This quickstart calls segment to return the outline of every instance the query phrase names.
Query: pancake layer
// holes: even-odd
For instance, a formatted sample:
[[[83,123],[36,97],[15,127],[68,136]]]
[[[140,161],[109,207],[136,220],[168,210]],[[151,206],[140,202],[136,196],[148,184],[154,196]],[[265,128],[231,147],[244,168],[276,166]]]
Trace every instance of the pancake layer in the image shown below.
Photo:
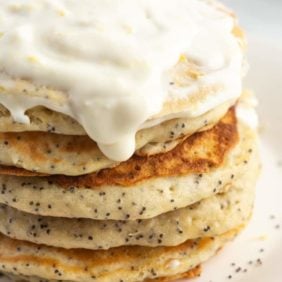
[[[219,236],[188,241],[176,247],[159,247],[155,248],[141,247],[125,247],[115,248],[108,251],[70,250],[44,246],[10,239],[4,236],[0,236],[0,270],[12,274],[31,277],[34,276],[49,280],[78,281],[120,282],[121,280],[127,282],[146,281],[146,279],[153,279],[181,274],[191,270],[217,253],[225,244],[236,236],[241,227]]]
[[[7,166],[13,166],[30,170],[28,171],[50,174],[81,175],[100,170],[107,167],[111,167],[118,164],[104,156],[95,143],[88,136],[81,136],[61,135],[49,133],[37,132],[30,132],[8,133],[0,133],[0,150],[3,152],[0,156],[0,164]],[[190,124],[188,120],[184,121],[178,120],[168,122],[168,126],[159,127],[155,131],[156,135],[160,135],[160,139],[154,136],[154,132],[150,135],[150,130],[140,133],[140,138],[144,139],[140,148],[145,147],[139,152],[144,155],[143,160],[147,161],[146,155],[153,153],[161,153],[173,148],[185,138],[198,131],[204,130],[208,128],[220,119],[226,112],[228,108],[226,105],[218,111],[220,112],[213,122],[209,123],[205,116]],[[128,161],[132,164],[132,160],[139,160],[137,156]],[[230,119],[228,122],[232,125]],[[149,143],[147,147],[144,146]]]
[[[179,279],[192,279],[200,276],[201,272],[201,266],[198,266],[193,269],[184,273],[178,274],[173,276],[169,276],[160,278],[152,279],[146,279],[145,282],[169,282]],[[5,276],[11,279],[13,280],[11,281],[22,282],[60,282],[57,280],[46,280],[41,278],[35,277],[24,277],[24,276],[8,274],[7,275],[7,272]],[[65,282],[72,282],[70,281],[66,281],[65,279]]]

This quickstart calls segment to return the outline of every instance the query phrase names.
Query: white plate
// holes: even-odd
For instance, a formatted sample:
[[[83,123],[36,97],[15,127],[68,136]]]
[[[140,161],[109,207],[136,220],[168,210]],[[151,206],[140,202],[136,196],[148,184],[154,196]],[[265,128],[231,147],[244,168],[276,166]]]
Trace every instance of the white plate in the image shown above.
[[[249,40],[249,59],[251,67],[246,83],[251,88],[257,93],[260,103],[259,109],[261,124],[261,131],[263,172],[258,185],[256,207],[252,222],[237,240],[229,245],[214,258],[204,265],[202,277],[192,282],[223,282],[227,281],[242,282],[282,282],[282,276],[282,150],[282,0],[225,0],[228,6],[233,6],[239,15],[243,26],[247,29]],[[4,278],[0,282],[8,282]]]

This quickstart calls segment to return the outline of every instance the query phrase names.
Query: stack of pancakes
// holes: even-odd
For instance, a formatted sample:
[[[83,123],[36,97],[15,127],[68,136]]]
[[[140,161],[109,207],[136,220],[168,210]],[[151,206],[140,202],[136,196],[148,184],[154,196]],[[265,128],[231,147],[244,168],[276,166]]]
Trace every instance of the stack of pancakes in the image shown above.
[[[196,120],[173,120],[151,129],[150,135],[147,131],[138,133],[145,139],[162,132],[170,136],[172,132],[183,137],[173,140],[173,148],[167,149],[166,144],[170,144],[171,140],[146,144],[128,161],[109,167],[109,162],[105,159],[87,136],[64,135],[45,132],[6,132],[0,134],[1,151],[0,228],[0,267],[3,272],[21,277],[28,277],[29,281],[149,281],[163,277],[186,277],[199,275],[198,266],[212,256],[228,241],[234,238],[251,216],[254,197],[254,189],[259,167],[255,130],[236,116],[236,108],[246,106],[242,100],[239,104],[215,109]],[[90,168],[93,172],[81,175],[81,171]],[[37,114],[48,113],[45,117],[53,116],[45,110]],[[151,149],[158,150],[158,154],[150,154]],[[42,119],[42,123],[49,124],[49,119]],[[13,166],[13,160],[18,160],[17,167]],[[8,120],[3,114],[1,120]]]
[[[0,271],[16,281],[48,281],[107,282],[168,281],[179,278],[191,278],[200,275],[200,265],[218,252],[225,244],[236,236],[250,219],[254,202],[255,186],[259,168],[256,130],[252,123],[253,107],[251,94],[245,93],[239,99],[230,99],[196,117],[173,118],[136,132],[136,153],[127,161],[117,162],[106,157],[77,121],[61,113],[39,106],[26,111],[30,124],[24,124],[14,121],[7,108],[0,106],[0,233]],[[13,83],[9,83],[10,88],[0,86],[0,94],[16,93],[25,97],[32,96],[35,88],[37,95],[54,95],[55,91],[18,78],[9,78]],[[193,97],[201,97],[184,102],[185,107],[192,107],[212,92],[196,93]],[[234,33],[242,43],[241,33],[234,29]],[[175,103],[175,107],[183,108],[183,103]],[[5,73],[0,80],[8,79]]]

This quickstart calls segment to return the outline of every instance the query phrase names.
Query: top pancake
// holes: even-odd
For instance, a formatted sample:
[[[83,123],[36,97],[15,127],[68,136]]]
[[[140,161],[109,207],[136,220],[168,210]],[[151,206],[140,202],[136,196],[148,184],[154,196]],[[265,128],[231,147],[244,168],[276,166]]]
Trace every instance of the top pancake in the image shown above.
[[[35,131],[52,132],[60,134],[75,135],[86,135],[84,128],[74,119],[62,113],[54,111],[42,106],[35,106],[26,111],[25,115],[29,118],[30,123],[25,124],[15,121],[12,117],[9,111],[4,105],[0,103],[0,132],[12,132]],[[20,78],[14,78],[9,76],[0,69],[0,95],[18,97],[19,103],[31,97],[38,98],[47,98],[56,104],[61,105],[65,103],[67,98],[67,93],[59,90],[48,87],[45,85],[39,85],[29,80]],[[188,109],[200,107],[203,102],[209,97],[209,99],[215,99],[218,93],[221,89],[221,85],[209,85],[211,86],[202,88],[185,99],[176,99],[165,102],[161,112],[150,119],[150,121],[160,118],[170,119],[169,116],[174,113],[180,113]],[[177,74],[176,83],[181,84],[182,80],[196,81],[201,75],[191,64],[180,60],[177,64]],[[224,7],[215,1],[210,1],[216,9],[221,10],[233,17],[235,24],[233,30],[233,36],[238,40],[238,44],[242,47],[242,52],[244,51],[246,43],[244,34],[238,25],[236,25],[236,20],[234,15]]]
[[[86,133],[83,127],[74,119],[62,113],[51,110],[41,106],[34,106],[27,110],[25,113],[30,120],[30,124],[23,124],[13,120],[8,109],[6,109],[3,102],[0,106],[0,132],[44,131],[53,132],[60,134],[77,135],[85,135]],[[53,102],[58,108],[66,103],[68,98],[68,93],[62,90],[39,83],[26,78],[8,75],[0,64],[0,97],[9,104],[16,97],[19,104],[33,98],[36,105],[36,99],[43,98]],[[211,101],[215,100],[223,85],[211,84],[204,87],[199,87],[199,89],[187,97],[179,99],[170,99],[164,102],[162,111],[148,120],[151,122],[159,118],[171,119],[171,113],[180,113],[192,109],[200,108],[203,103],[208,99]],[[203,76],[202,70],[197,67],[194,62],[180,59],[172,69],[171,78],[174,85],[179,86],[188,82],[190,83],[197,82],[198,79]],[[237,40],[243,52],[245,43],[245,38],[243,33],[237,24],[235,15],[222,5],[216,1],[206,1],[211,6],[211,10],[218,11],[229,18],[233,21],[233,31],[231,30],[231,36]],[[226,101],[222,96],[220,102]],[[216,106],[220,105],[219,101]],[[180,58],[182,54],[179,54]]]

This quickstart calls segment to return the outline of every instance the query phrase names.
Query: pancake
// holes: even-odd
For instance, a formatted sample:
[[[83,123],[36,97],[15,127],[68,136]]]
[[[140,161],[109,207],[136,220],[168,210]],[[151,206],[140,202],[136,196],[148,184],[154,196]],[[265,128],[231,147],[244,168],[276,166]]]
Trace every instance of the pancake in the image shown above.
[[[87,135],[87,134],[81,125],[76,121],[70,117],[61,113],[42,107],[37,107],[27,110],[26,115],[29,119],[31,123],[27,124],[21,123],[14,121],[8,110],[4,106],[0,104],[0,132],[24,132],[33,131],[48,132],[65,135]],[[226,113],[226,109],[234,104],[234,99],[233,101],[229,101],[210,110],[198,117],[192,117],[174,118],[160,123],[160,124],[147,128],[141,129],[137,132],[136,140],[137,146],[135,147],[139,148],[150,142],[157,142],[166,138],[163,134],[165,132],[169,132],[175,128],[176,123],[185,123],[186,126],[183,132],[185,134],[194,130],[188,128],[198,127],[201,128],[206,120],[206,124],[216,123],[215,121],[224,115],[224,110]]]
[[[22,101],[24,105],[27,101],[33,104],[47,104],[49,100],[53,106],[59,108],[68,103],[68,93],[63,90],[57,89],[58,87],[51,87],[40,82],[30,79],[32,64],[28,75],[23,76],[17,75],[9,75],[5,69],[0,68],[0,95],[5,103],[11,105],[14,98],[18,101]],[[58,112],[41,107],[34,107],[27,110],[26,113],[30,120],[30,124],[25,124],[19,123],[12,119],[10,114],[2,105],[0,109],[0,131],[6,132],[9,131],[52,131],[62,134],[69,134],[76,135],[85,134],[84,130],[78,122],[68,116]],[[166,99],[161,112],[151,118],[150,121],[169,115],[187,110],[196,109],[207,102],[211,102],[209,108],[216,108],[227,97],[222,97],[221,93],[216,93],[222,91],[222,83],[211,83],[204,87],[199,87],[198,90],[184,98]],[[224,18],[230,22],[231,27],[229,40],[236,39],[235,41],[241,46],[240,50],[244,53],[245,37],[237,23],[237,19],[232,12],[216,1],[206,1],[210,5],[207,5],[207,12],[203,15],[212,22],[216,21],[217,17]],[[173,85],[179,87],[192,83],[197,84],[197,81],[206,74],[202,67],[200,69],[188,60],[180,60],[173,68],[170,81],[173,81]],[[210,18],[209,14],[213,12],[217,14]],[[108,78],[109,84],[112,78]],[[240,74],[236,72],[236,76]],[[216,99],[218,95],[220,99]],[[18,67],[15,64],[14,68]],[[14,106],[18,103],[14,103]]]
[[[220,167],[223,163],[226,157],[233,147],[237,144],[239,139],[238,135],[236,113],[233,107],[212,129],[193,135],[186,139],[174,149],[164,154],[160,154],[147,157],[134,156],[130,159],[113,168],[101,170],[94,174],[90,174],[79,177],[70,177],[58,176],[50,177],[50,180],[58,183],[63,186],[68,187],[71,185],[75,186],[90,187],[97,187],[105,185],[113,185],[130,186],[145,180],[157,177],[176,176],[185,175],[193,173],[204,173]]]
[[[116,178],[120,181],[129,181],[122,183],[127,186],[107,184],[98,187],[89,183],[85,184],[80,177],[78,181],[63,177],[17,177],[6,175],[0,175],[0,202],[25,212],[47,216],[86,218],[105,220],[131,220],[151,218],[163,213],[188,206],[205,198],[226,190],[236,180],[241,178],[245,171],[252,167],[252,162],[258,162],[256,151],[256,131],[239,122],[238,126],[240,141],[235,147],[229,149],[226,156],[219,154],[211,157],[216,163],[221,165],[217,168],[211,168],[212,162],[199,162],[197,166],[185,161],[184,155],[175,156],[172,154],[170,159],[166,159],[168,168],[172,168],[173,163],[177,165],[182,162],[187,166],[181,169],[177,168],[174,175],[168,176],[160,175],[137,182],[135,177],[131,179],[125,174],[123,178]],[[151,174],[156,176],[156,168],[166,174],[168,170],[162,170],[165,166],[165,161],[161,161],[162,166],[152,166]],[[214,144],[209,139],[196,148],[205,148],[208,153],[206,144]],[[181,176],[187,167],[191,166],[196,171]],[[219,148],[225,147],[223,131],[219,134],[221,142]],[[147,170],[145,161],[141,168]],[[108,179],[103,178],[107,181],[114,181],[114,177]],[[138,178],[140,170],[134,170]],[[212,136],[208,131],[202,134]],[[197,159],[201,155],[193,155]],[[188,145],[188,150],[194,146]],[[223,127],[218,125],[218,129]],[[195,140],[200,140],[194,136]],[[215,151],[219,153],[220,149]]]
[[[139,247],[124,247],[116,248],[106,251],[93,251],[77,249],[75,250],[68,250],[29,243],[22,241],[13,240],[1,235],[0,238],[0,268],[2,272],[26,276],[34,276],[49,280],[74,281],[114,281],[136,282],[181,274],[194,268],[216,254],[225,244],[236,236],[242,227],[242,226],[219,236],[211,237],[188,241],[178,246],[172,247],[159,247],[155,248]]]
[[[254,200],[255,184],[259,171],[258,162],[252,161],[247,169],[249,170],[238,180],[234,182],[227,192],[210,197],[185,208],[170,212],[151,219],[132,221],[117,221],[109,220],[101,221],[85,219],[73,219],[37,216],[19,211],[4,205],[0,205],[0,232],[9,237],[20,240],[29,241],[34,243],[66,248],[105,249],[126,245],[134,245],[154,247],[157,246],[176,246],[188,240],[219,235],[244,223],[251,216]]]
[[[187,272],[172,276],[165,277],[153,279],[148,279],[144,282],[170,282],[179,279],[190,279],[195,278],[200,276],[201,272],[201,266],[198,266],[193,269]],[[41,278],[35,277],[23,277],[25,276],[7,274],[6,277],[12,279],[12,281],[21,282],[60,282],[57,280],[45,280]],[[64,280],[66,282],[70,282],[72,281],[68,281]]]
[[[118,164],[104,156],[95,143],[87,136],[81,136],[61,135],[49,133],[37,132],[27,132],[11,133],[5,132],[0,134],[0,149],[2,152],[0,156],[0,165],[20,167],[30,171],[49,174],[54,174],[77,175],[85,174],[100,170],[107,167],[111,167]],[[214,120],[207,121],[207,115],[197,119],[191,123],[187,120],[173,120],[168,122],[162,126],[152,129],[141,131],[137,137],[140,141],[136,148],[139,149],[139,154],[144,155],[144,160],[146,160],[146,155],[165,152],[174,148],[181,141],[197,131],[205,130],[219,120],[228,110],[228,106],[224,105],[218,110],[218,114]],[[210,117],[214,116],[211,112]],[[231,123],[236,121],[230,121],[226,120]]]

